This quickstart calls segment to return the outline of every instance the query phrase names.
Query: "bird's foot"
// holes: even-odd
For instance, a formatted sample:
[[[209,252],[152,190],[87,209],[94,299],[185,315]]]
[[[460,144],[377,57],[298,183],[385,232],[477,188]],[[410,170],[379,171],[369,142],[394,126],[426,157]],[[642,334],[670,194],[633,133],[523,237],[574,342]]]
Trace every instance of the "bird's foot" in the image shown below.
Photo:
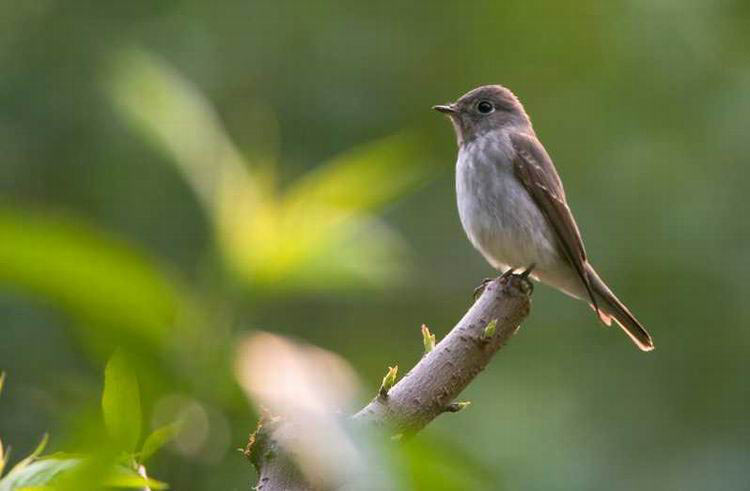
[[[534,286],[530,278],[530,275],[533,271],[536,266],[534,262],[518,274],[514,274],[516,269],[517,268],[510,267],[497,278],[502,281],[507,281],[512,276],[518,277],[521,281],[521,287],[524,292],[529,295],[533,293]],[[495,280],[495,278],[486,278],[474,289],[473,296],[474,303],[480,298],[489,283]]]
[[[536,265],[537,264],[533,263],[530,265],[518,275],[520,276],[524,279],[528,278],[528,277],[532,272],[536,266]]]
[[[532,282],[529,277],[536,265],[534,262],[518,275],[522,282],[527,293],[529,294],[533,293],[534,287]]]
[[[476,303],[476,301],[482,294],[489,283],[495,280],[495,278],[484,278],[478,287],[475,288],[473,294],[473,299]],[[511,276],[514,272],[516,268],[510,268],[503,273],[502,273],[499,279],[504,280]]]

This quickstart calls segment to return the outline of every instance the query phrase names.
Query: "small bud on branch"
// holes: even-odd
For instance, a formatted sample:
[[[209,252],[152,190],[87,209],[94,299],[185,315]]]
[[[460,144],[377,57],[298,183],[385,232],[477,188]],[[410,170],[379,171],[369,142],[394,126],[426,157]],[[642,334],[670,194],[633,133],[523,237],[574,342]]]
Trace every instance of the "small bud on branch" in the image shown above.
[[[435,335],[431,333],[428,327],[424,324],[422,324],[421,329],[422,334],[425,353],[431,352],[435,347],[436,343],[436,339]]]
[[[445,410],[447,412],[455,413],[460,411],[462,410],[471,404],[471,402],[469,401],[457,401],[459,402],[454,402],[448,405]]]
[[[395,384],[398,371],[398,365],[388,368],[388,371],[384,377],[380,387],[379,392],[380,397],[385,398],[387,397],[389,391]]]
[[[483,333],[482,338],[486,340],[492,338],[496,332],[496,328],[498,320],[497,318],[493,319],[486,325]]]

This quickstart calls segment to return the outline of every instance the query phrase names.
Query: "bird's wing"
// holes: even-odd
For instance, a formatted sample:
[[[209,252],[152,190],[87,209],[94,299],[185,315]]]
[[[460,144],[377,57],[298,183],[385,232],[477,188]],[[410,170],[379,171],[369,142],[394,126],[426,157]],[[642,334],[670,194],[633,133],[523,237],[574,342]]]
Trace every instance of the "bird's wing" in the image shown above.
[[[530,135],[518,133],[511,135],[511,141],[516,153],[513,163],[515,173],[544,215],[555,232],[565,256],[573,267],[585,286],[595,310],[601,318],[602,314],[599,310],[585,266],[587,258],[580,232],[573,216],[567,204],[563,187],[552,160],[536,137]]]

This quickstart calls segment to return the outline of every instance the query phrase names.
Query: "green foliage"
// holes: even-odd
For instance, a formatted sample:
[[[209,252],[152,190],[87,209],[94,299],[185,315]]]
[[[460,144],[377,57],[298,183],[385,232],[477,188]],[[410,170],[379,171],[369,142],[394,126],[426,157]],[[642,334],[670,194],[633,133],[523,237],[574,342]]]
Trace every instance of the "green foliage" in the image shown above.
[[[278,187],[278,166],[273,161],[247,162],[237,149],[221,123],[212,105],[198,89],[163,60],[142,51],[133,50],[121,53],[109,79],[109,89],[116,106],[126,119],[168,154],[194,189],[212,220],[220,247],[230,268],[246,281],[265,292],[278,289],[344,289],[352,286],[383,285],[403,276],[402,243],[393,230],[372,214],[373,210],[403,194],[425,180],[427,170],[419,153],[424,142],[417,135],[404,133],[352,149],[322,164],[282,189]]]
[[[42,296],[54,302],[74,316],[84,340],[94,346],[104,347],[118,340],[135,346],[139,344],[152,347],[160,344],[175,316],[179,295],[175,284],[142,255],[120,241],[114,240],[80,221],[66,216],[16,209],[0,208],[0,265],[0,281]]]
[[[140,436],[141,414],[139,385],[131,364],[122,351],[118,350],[112,355],[105,369],[104,388],[101,401],[103,416],[111,440],[99,442],[99,446],[89,454],[56,453],[41,458],[49,440],[46,434],[31,454],[21,460],[3,477],[3,469],[8,457],[0,446],[0,491],[31,491],[36,490],[59,491],[72,491],[109,488],[126,489],[142,489],[147,486],[152,490],[167,489],[166,484],[147,477],[141,464],[151,456],[176,435],[180,425],[175,423],[158,428],[147,437],[139,452],[134,452]],[[115,446],[109,447],[108,442],[114,442]],[[139,473],[139,469],[143,469],[143,474]]]
[[[229,450],[244,445],[255,415],[235,386],[230,363],[239,331],[257,328],[287,334],[341,354],[368,380],[380,379],[387,359],[411,362],[419,356],[413,325],[451,326],[466,309],[471,288],[492,271],[461,234],[453,190],[454,139],[447,121],[429,109],[481,83],[505,83],[521,98],[562,177],[593,264],[654,335],[660,350],[647,357],[631,351],[619,332],[598,328],[586,306],[542,287],[536,290],[532,314],[513,341],[468,389],[471,411],[441,417],[416,439],[434,452],[415,452],[408,486],[524,489],[741,489],[747,488],[747,361],[750,356],[750,307],[744,296],[750,271],[750,223],[740,211],[747,208],[750,97],[749,2],[598,1],[482,2],[338,2],[322,8],[314,2],[224,2],[220,8],[204,0],[106,2],[0,1],[0,320],[0,368],[11,376],[0,401],[0,434],[5,471],[50,428],[54,447],[104,453],[102,469],[118,459],[99,417],[99,368],[118,345],[132,360],[139,377],[143,429],[171,421],[165,400],[188,399],[204,425],[149,462],[156,474],[178,490],[233,489],[253,481],[252,471]],[[148,436],[134,458],[151,447]],[[468,452],[478,465],[463,465]]]
[[[0,491],[69,491],[85,489],[89,490],[106,488],[129,489],[142,489],[147,486],[153,490],[166,489],[167,485],[154,479],[144,478],[131,468],[123,465],[105,466],[100,462],[85,459],[81,457],[69,456],[61,454],[32,460],[20,467],[16,466],[0,482]]]
[[[0,482],[0,491],[6,491],[36,489],[49,484],[62,473],[68,471],[80,463],[79,459],[69,458],[46,458],[38,460],[27,458],[12,469]]]
[[[178,422],[169,424],[164,425],[156,429],[147,436],[141,449],[136,456],[139,463],[144,463],[160,449],[177,435],[182,425]]]
[[[105,423],[110,436],[122,450],[129,453],[134,451],[140,438],[141,428],[141,417],[140,394],[137,378],[124,353],[119,350],[109,359],[105,370],[104,387],[102,398],[102,410]]]

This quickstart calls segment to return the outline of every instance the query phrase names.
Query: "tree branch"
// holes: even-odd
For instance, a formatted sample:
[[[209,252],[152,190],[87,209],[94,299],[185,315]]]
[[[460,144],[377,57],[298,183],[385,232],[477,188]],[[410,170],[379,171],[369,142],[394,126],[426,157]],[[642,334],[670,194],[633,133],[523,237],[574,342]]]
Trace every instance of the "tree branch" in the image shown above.
[[[488,283],[482,295],[444,339],[420,360],[415,367],[383,396],[380,394],[354,416],[354,420],[364,420],[398,433],[410,434],[418,431],[443,412],[452,411],[450,404],[460,393],[485,367],[493,356],[517,330],[521,321],[528,315],[530,307],[528,283],[518,276],[513,275],[506,278],[498,278]],[[485,337],[485,329],[490,323],[494,324],[494,333]]]
[[[452,402],[486,366],[494,355],[518,329],[521,322],[530,312],[531,283],[520,275],[508,275],[490,281],[479,298],[446,337],[426,354],[409,373],[394,385],[388,382],[392,369],[375,398],[352,417],[355,422],[377,426],[397,434],[410,435],[416,433],[443,412],[456,412],[465,405]],[[245,452],[260,473],[257,488],[264,491],[286,489],[316,489],[314,485],[305,482],[302,475],[289,458],[279,453],[279,446],[273,441],[281,433],[289,434],[292,428],[283,422],[260,423]],[[424,335],[429,339],[429,331]]]

